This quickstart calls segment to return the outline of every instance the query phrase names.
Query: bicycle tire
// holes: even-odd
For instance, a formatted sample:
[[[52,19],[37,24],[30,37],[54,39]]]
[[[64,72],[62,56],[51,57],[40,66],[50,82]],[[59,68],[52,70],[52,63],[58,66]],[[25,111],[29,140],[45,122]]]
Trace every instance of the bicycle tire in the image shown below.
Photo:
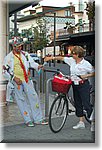
[[[68,102],[66,98],[66,96],[58,95],[53,102],[50,109],[49,116],[49,126],[52,132],[56,133],[60,131],[63,127],[66,121],[68,113]]]

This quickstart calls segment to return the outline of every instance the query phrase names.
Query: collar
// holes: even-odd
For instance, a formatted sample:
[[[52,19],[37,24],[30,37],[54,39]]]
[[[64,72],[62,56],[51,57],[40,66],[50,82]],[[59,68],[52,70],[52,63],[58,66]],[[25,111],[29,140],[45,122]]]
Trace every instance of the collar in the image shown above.
[[[84,58],[78,63],[82,64],[84,62]]]
[[[79,64],[83,64],[84,60],[84,58],[78,63]]]

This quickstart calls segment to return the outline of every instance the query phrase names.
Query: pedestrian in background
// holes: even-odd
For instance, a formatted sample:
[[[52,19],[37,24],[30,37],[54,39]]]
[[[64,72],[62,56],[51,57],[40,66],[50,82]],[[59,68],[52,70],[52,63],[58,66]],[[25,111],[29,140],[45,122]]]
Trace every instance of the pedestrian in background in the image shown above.
[[[85,109],[89,118],[92,112],[92,108],[90,102],[90,85],[88,79],[90,77],[94,76],[94,69],[92,65],[87,61],[84,58],[84,49],[80,46],[74,46],[72,50],[71,51],[72,57],[64,57],[60,56],[54,57],[45,57],[44,61],[55,60],[59,60],[63,61],[70,66],[71,78],[72,82],[73,92],[75,104],[76,112],[76,116],[79,117],[79,121],[77,125],[73,126],[73,129],[80,129],[78,128],[84,129],[85,127],[84,118],[84,114],[83,109]]]
[[[21,50],[22,48],[23,43],[20,38],[14,37],[13,42],[13,50],[5,57],[3,65],[3,74],[6,79],[13,85],[14,89],[14,96],[20,111],[26,125],[31,127],[34,126],[34,123],[44,125],[49,123],[45,121],[43,117],[39,98],[34,88],[33,83],[30,76],[29,72],[29,68],[33,68],[38,71],[42,66],[35,62],[34,61],[33,59],[28,53]],[[28,105],[29,102],[29,107]],[[31,112],[31,116],[30,114]],[[33,121],[32,119],[33,117]]]

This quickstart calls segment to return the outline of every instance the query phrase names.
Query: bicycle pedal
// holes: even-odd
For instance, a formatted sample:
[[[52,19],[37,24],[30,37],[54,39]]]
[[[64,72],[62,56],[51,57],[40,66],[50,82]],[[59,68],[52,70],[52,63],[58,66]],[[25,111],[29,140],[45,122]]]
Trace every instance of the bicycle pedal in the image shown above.
[[[69,109],[69,113],[73,112],[71,111],[73,110]]]
[[[75,110],[69,109],[69,113],[75,112]]]

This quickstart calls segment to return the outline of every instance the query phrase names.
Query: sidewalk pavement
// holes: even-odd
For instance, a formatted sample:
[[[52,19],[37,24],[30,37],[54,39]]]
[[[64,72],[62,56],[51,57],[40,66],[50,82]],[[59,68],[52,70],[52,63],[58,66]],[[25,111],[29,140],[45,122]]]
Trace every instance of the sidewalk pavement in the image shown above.
[[[86,124],[86,128],[82,130],[82,129],[75,130],[71,128],[79,121],[77,117],[73,113],[69,115],[65,124],[63,128],[60,132],[55,134],[50,130],[49,125],[37,125],[34,127],[27,127],[24,123],[23,118],[22,118],[17,106],[16,103],[12,103],[7,106],[2,106],[3,114],[3,118],[2,125],[0,125],[2,130],[2,143],[17,143],[15,142],[22,143],[94,143],[95,141],[95,135],[90,130],[90,125],[87,121]],[[41,102],[41,106],[43,111],[43,115],[45,115],[45,103],[43,99]],[[56,121],[57,123],[57,118]],[[52,97],[51,98],[52,100]]]

